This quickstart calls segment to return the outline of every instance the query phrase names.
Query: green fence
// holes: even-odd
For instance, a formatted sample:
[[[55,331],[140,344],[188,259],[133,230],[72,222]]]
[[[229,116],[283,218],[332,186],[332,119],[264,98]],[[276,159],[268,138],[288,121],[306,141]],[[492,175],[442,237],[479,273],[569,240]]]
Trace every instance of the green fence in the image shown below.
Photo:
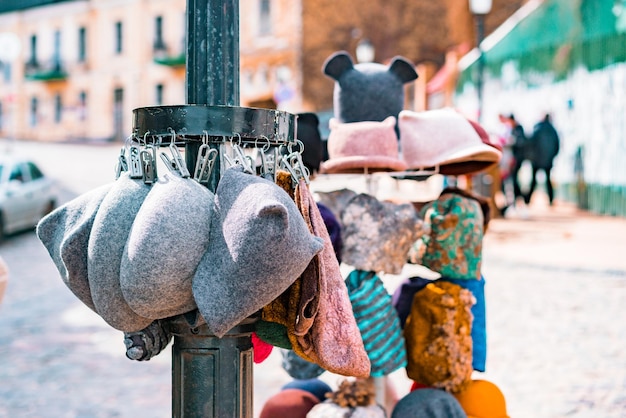
[[[579,208],[598,214],[622,217],[626,217],[626,185],[580,184],[571,183],[569,184],[562,184],[559,188],[559,197],[567,201],[576,203]]]

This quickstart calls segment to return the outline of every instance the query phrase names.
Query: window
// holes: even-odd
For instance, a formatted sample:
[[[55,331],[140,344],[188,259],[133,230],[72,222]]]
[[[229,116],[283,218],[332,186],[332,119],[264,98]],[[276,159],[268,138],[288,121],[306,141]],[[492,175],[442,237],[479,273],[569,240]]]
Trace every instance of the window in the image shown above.
[[[22,164],[17,163],[14,167],[13,167],[9,176],[9,181],[18,181],[23,182],[24,178],[22,170]]]
[[[271,33],[271,15],[270,0],[260,0],[259,28],[259,35],[267,35]]]
[[[87,94],[84,90],[79,93],[79,100],[78,119],[81,121],[85,121],[87,118]]]
[[[114,50],[116,54],[121,54],[123,51],[123,31],[122,22],[119,21],[115,23],[115,48]]]
[[[82,63],[86,61],[86,29],[85,27],[81,27],[79,28],[78,37],[78,62]]]
[[[162,50],[166,49],[165,44],[163,40],[163,20],[162,16],[155,16],[155,26],[154,41],[153,48],[156,52],[156,50]]]
[[[61,122],[62,118],[62,98],[60,93],[57,93],[54,97],[54,122],[58,124],[59,123]]]
[[[26,170],[30,175],[30,180],[35,180],[39,179],[43,177],[43,174],[37,166],[33,163],[29,161],[30,162],[26,162]]]
[[[33,34],[30,38],[30,56],[29,61],[28,63],[32,66],[36,66],[38,65],[37,54],[37,35]]]
[[[155,101],[156,105],[162,105],[163,103],[163,94],[164,88],[163,84],[157,84],[155,88]]]
[[[54,42],[53,61],[53,65],[55,70],[60,71],[61,63],[61,33],[58,29],[54,33]]]
[[[37,125],[38,104],[38,100],[37,97],[32,97],[30,103],[30,114],[29,123],[31,127],[36,127]]]

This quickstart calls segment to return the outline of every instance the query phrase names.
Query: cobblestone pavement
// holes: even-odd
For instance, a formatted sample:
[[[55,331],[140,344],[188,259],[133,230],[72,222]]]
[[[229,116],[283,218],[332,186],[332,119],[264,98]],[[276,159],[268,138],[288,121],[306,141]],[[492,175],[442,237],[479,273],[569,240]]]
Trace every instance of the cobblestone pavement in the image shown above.
[[[485,238],[483,271],[487,281],[486,292],[488,331],[487,373],[475,375],[496,382],[505,393],[511,418],[556,418],[565,417],[622,418],[626,416],[626,250],[626,219],[601,217],[579,212],[564,203],[550,209],[539,195],[531,207],[528,219],[514,216],[493,221]],[[65,287],[45,250],[30,230],[0,243],[0,253],[10,267],[11,275],[5,299],[0,308],[0,417],[49,418],[171,417],[171,360],[169,349],[148,362],[133,362],[125,358],[122,334],[114,330],[76,299]],[[268,360],[254,368],[254,391],[255,417],[259,413],[262,403],[289,379],[280,366],[278,353],[273,353]],[[407,391],[409,383],[403,373],[393,373],[391,380],[400,396]],[[391,291],[400,277],[384,277]],[[323,376],[330,384],[336,383],[337,376]]]

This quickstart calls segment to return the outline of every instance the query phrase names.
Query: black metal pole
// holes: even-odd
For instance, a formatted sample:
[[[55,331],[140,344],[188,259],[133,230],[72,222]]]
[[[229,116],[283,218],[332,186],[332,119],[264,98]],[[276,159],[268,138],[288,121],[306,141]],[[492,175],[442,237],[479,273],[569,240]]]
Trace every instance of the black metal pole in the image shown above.
[[[251,341],[252,325],[246,320],[220,339],[212,335],[205,325],[194,327],[182,318],[169,326],[175,336],[172,351],[172,412],[174,418],[252,418],[252,345]],[[187,56],[186,67],[187,85],[186,100],[188,104],[219,106],[239,106],[239,0],[187,0]],[[185,145],[186,161],[188,168],[193,171],[200,143],[196,141],[188,141]],[[215,190],[219,176],[219,161],[208,188]]]

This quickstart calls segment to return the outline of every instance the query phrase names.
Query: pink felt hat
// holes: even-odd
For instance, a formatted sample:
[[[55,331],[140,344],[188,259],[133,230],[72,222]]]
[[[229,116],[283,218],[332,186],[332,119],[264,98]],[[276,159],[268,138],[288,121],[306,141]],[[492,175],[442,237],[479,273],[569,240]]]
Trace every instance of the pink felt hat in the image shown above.
[[[420,112],[404,110],[399,113],[400,142],[402,151],[402,157],[407,164],[409,169],[430,169],[438,167],[439,173],[449,175],[459,175],[470,174],[485,170],[500,160],[501,152],[488,142],[488,137],[482,136],[471,122],[452,108],[446,108]]]
[[[396,121],[395,117],[391,116],[381,122],[371,121],[366,121],[347,123],[341,123],[334,118],[329,121],[330,131],[328,139],[328,151],[329,159],[321,164],[320,173],[361,173],[366,170],[371,172],[376,171],[402,171],[406,169],[406,163],[399,158],[398,151],[398,142],[395,130]]]

